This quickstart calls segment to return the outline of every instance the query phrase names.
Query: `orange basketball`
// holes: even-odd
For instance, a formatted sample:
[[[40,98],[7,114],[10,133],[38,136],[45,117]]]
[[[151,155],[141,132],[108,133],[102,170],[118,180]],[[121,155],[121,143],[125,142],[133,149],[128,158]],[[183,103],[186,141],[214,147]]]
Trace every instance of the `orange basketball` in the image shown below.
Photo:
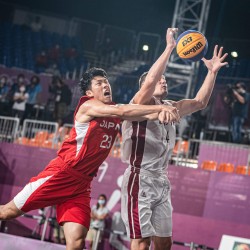
[[[180,35],[177,39],[177,44],[176,49],[177,53],[180,58],[189,60],[194,61],[198,61],[202,59],[205,55],[207,51],[208,47],[208,45],[206,37],[201,33],[197,31],[193,30],[188,30],[180,34]]]

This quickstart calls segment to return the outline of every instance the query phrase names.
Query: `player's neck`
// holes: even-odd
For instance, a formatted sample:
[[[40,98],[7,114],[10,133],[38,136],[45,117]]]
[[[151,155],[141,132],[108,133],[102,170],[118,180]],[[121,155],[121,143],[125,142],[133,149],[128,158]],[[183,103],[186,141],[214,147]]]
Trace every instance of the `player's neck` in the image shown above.
[[[159,103],[163,103],[163,97],[161,96],[154,96],[154,97]]]

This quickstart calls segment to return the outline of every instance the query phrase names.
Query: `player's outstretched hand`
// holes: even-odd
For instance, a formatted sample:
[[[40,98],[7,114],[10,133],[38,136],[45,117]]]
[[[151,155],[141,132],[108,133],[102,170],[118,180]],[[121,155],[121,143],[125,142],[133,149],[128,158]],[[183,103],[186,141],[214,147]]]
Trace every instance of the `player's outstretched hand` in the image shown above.
[[[220,69],[222,67],[228,64],[229,63],[225,62],[224,61],[228,54],[226,52],[223,56],[222,54],[223,50],[223,46],[222,48],[221,46],[218,52],[218,45],[216,45],[214,49],[214,51],[212,59],[208,60],[204,58],[202,58],[202,60],[205,64],[209,71],[214,72],[212,73],[217,73]]]
[[[178,29],[179,28],[169,28],[167,29],[166,38],[167,46],[172,48],[172,49],[176,47],[176,42],[174,36],[177,33]]]

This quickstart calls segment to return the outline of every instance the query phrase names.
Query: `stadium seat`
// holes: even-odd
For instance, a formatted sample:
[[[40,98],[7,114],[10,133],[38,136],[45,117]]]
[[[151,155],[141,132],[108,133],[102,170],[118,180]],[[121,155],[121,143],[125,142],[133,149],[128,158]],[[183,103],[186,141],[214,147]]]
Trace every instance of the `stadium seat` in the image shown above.
[[[45,140],[42,144],[41,146],[45,148],[52,148],[53,145],[52,142],[53,141]]]
[[[237,174],[241,174],[246,175],[247,173],[247,166],[238,165],[235,170],[236,175]],[[250,167],[248,170],[248,175],[250,175]]]
[[[234,171],[234,165],[230,163],[220,163],[218,169],[218,171],[222,172],[233,173]]]
[[[38,147],[39,145],[39,141],[36,140],[36,138],[32,138],[29,140],[29,144],[27,145],[32,146]]]
[[[18,137],[17,143],[20,144],[25,145],[29,145],[29,138],[24,137],[20,137],[19,139]]]
[[[39,145],[43,144],[43,142],[47,140],[49,134],[48,131],[40,131],[36,133],[35,138],[35,139]]]
[[[217,162],[213,161],[206,161],[202,162],[201,168],[205,170],[216,171],[217,166]]]
[[[189,142],[187,141],[186,141],[182,140],[184,141],[177,141],[173,150],[173,154],[184,154],[188,153],[189,146]]]

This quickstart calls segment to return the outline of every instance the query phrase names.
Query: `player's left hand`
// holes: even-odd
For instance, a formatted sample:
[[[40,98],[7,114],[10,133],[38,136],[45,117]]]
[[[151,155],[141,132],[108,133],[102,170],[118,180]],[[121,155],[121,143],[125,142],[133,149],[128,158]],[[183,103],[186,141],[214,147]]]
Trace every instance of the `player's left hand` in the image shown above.
[[[228,64],[228,62],[223,62],[227,56],[229,54],[225,53],[226,54],[222,55],[223,50],[223,46],[222,48],[221,46],[218,52],[218,45],[216,45],[214,49],[213,55],[212,59],[208,60],[204,58],[202,58],[202,60],[205,64],[209,71],[214,72],[212,73],[217,73],[220,69],[222,67]]]
[[[167,30],[166,37],[167,47],[171,47],[172,49],[176,47],[176,42],[174,36],[178,31],[178,28],[168,28]]]

